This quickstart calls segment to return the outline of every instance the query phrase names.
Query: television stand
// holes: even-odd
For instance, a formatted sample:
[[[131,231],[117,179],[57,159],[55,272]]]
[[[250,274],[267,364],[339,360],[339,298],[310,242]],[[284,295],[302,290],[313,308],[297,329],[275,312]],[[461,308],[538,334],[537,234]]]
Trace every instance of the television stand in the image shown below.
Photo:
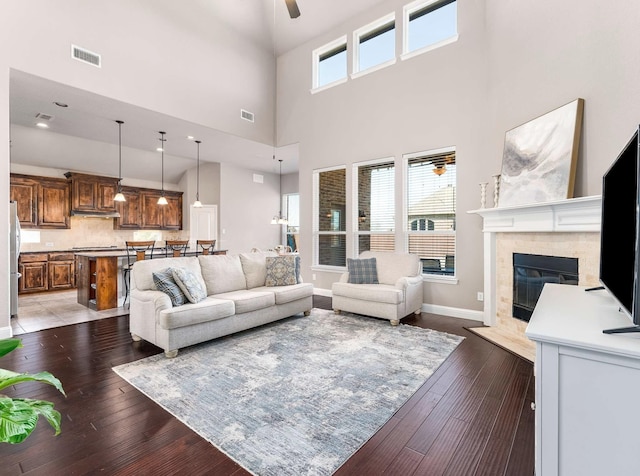
[[[586,287],[547,283],[544,287],[527,328],[525,335],[536,343],[535,374],[535,474],[539,476],[562,476],[569,475],[592,476],[612,475],[621,476],[639,476],[640,454],[638,450],[640,419],[638,404],[640,393],[640,341],[637,334],[608,335],[603,333],[602,329],[616,329],[632,325],[628,317],[619,310],[619,306],[608,292],[584,292]]]
[[[602,332],[606,334],[629,333],[640,332],[640,326],[636,325],[633,326],[609,329],[606,329],[602,331]]]

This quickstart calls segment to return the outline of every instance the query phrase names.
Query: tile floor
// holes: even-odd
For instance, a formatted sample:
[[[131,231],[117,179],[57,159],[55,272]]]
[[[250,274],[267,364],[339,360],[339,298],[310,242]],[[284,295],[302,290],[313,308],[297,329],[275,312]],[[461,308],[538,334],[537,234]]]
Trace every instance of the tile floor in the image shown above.
[[[11,319],[13,336],[40,330],[121,315],[128,313],[128,308],[120,307],[102,311],[95,311],[77,303],[77,290],[20,295],[18,299],[18,314]]]

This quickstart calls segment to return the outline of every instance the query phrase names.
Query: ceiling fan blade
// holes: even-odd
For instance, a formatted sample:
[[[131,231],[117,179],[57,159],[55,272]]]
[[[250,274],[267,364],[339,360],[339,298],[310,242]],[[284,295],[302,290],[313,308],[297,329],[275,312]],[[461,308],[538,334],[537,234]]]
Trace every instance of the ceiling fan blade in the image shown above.
[[[285,0],[286,5],[288,9],[290,17],[294,19],[300,16],[300,11],[296,2],[296,0]]]

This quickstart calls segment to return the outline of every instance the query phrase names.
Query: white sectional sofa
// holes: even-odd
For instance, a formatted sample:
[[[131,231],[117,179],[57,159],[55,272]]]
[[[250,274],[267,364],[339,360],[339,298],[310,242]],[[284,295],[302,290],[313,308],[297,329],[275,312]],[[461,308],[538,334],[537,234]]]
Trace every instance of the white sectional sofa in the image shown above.
[[[176,357],[179,349],[302,313],[308,315],[312,307],[313,284],[303,283],[265,287],[266,266],[265,261],[267,256],[275,256],[275,253],[247,253],[239,255],[201,255],[197,257],[162,258],[136,262],[131,272],[130,331],[134,340],[143,339],[163,349],[167,357]],[[206,290],[207,297],[199,302],[173,306],[171,298],[164,292],[158,291],[152,275],[168,268],[182,268],[190,271]]]
[[[422,269],[419,257],[415,254],[388,252],[377,252],[367,251],[360,254],[359,259],[365,259],[376,258],[377,284],[364,284],[350,283],[349,272],[341,274],[340,281],[332,284],[332,305],[336,313],[344,311],[386,319],[393,325],[398,325],[400,319],[412,313],[420,314],[423,301],[423,290]]]

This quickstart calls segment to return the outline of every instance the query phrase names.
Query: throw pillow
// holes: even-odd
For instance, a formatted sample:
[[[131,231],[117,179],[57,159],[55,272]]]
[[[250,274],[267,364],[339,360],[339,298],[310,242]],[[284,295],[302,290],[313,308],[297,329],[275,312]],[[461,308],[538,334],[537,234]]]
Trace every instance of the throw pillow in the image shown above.
[[[152,273],[154,283],[157,289],[167,294],[170,298],[173,306],[179,306],[186,303],[187,299],[185,295],[174,279],[171,268],[166,268],[164,270]]]
[[[191,303],[196,303],[204,300],[207,296],[206,291],[196,277],[190,270],[183,268],[172,268],[173,276],[177,284]]]
[[[355,259],[347,258],[347,266],[349,274],[348,281],[349,283],[358,284],[378,284],[376,258]]]
[[[297,284],[298,280],[296,273],[296,263],[295,256],[279,256],[275,257],[266,257],[266,273],[265,286],[281,286]]]

